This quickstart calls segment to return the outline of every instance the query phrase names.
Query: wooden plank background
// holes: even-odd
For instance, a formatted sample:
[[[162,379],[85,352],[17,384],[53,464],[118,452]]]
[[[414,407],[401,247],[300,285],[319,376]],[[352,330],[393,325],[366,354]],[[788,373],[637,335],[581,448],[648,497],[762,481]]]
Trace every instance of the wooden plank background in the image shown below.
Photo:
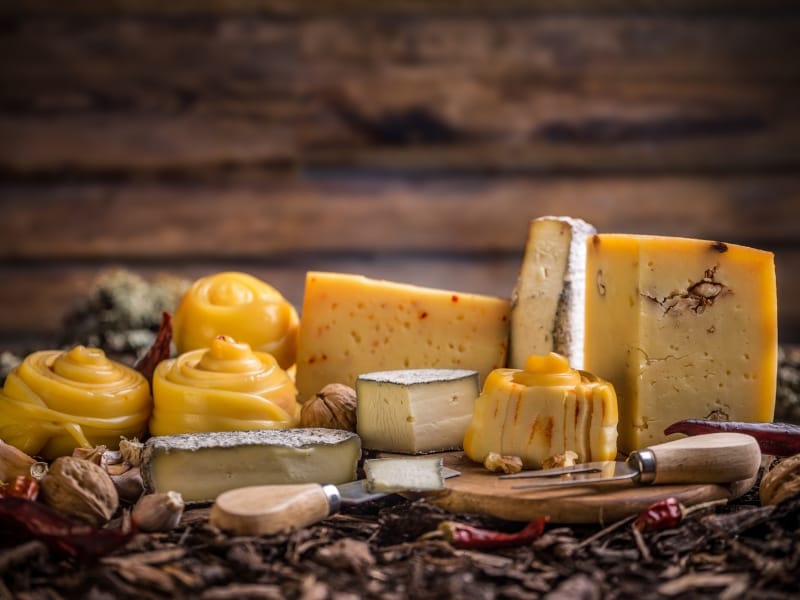
[[[339,270],[428,285],[508,296],[515,280],[529,219],[546,213],[580,216],[604,231],[690,236],[758,246],[775,252],[779,286],[780,335],[783,342],[800,342],[800,40],[800,8],[793,2],[580,0],[438,3],[421,0],[288,2],[277,0],[206,0],[189,3],[36,0],[1,4],[0,17],[0,345],[12,348],[22,340],[45,339],[59,328],[62,315],[104,269],[120,266],[151,276],[162,271],[192,277],[224,269],[242,269],[269,280],[299,307],[306,269]]]

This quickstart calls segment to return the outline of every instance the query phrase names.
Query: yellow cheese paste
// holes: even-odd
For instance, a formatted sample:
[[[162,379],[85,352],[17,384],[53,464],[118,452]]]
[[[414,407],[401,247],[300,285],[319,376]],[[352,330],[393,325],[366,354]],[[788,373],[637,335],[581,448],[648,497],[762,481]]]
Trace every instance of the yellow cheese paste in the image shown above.
[[[131,437],[143,435],[151,409],[151,397],[147,380],[137,371],[107,358],[101,349],[77,346],[67,352],[53,350],[34,352],[10,373],[0,394],[0,438],[27,453],[49,459],[71,454],[76,447],[90,448],[102,444],[116,449],[121,436]]]
[[[210,348],[183,353],[174,359],[162,361],[156,369],[153,379],[154,408],[149,431],[154,435],[166,435],[184,433],[287,428],[296,426],[299,421],[299,405],[296,400],[296,389],[288,374],[279,367],[274,357],[270,354],[252,351],[249,345],[237,342],[229,336],[217,336],[211,343]]]
[[[226,335],[247,344],[256,351],[271,353],[284,370],[295,363],[299,319],[296,310],[275,288],[248,274],[236,272],[223,272],[199,279],[191,287],[184,296],[174,315],[173,324],[175,344],[179,354],[209,347],[216,336]]]
[[[480,397],[476,400],[471,423],[465,435],[463,447],[468,457],[481,464],[490,452],[521,457],[525,468],[541,468],[544,459],[570,450],[576,452],[580,461],[608,460],[615,459],[618,416],[616,394],[611,384],[587,372],[571,369],[566,358],[553,352],[545,356],[532,355],[526,360],[525,369],[495,369],[487,377]]]

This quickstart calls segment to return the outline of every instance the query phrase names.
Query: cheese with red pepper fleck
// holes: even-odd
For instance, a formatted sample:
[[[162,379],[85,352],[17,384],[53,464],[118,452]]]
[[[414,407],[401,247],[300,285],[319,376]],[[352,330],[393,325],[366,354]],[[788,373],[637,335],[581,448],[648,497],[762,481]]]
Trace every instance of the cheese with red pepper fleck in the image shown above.
[[[308,398],[330,382],[354,386],[359,374],[377,371],[418,368],[456,368],[477,370],[482,381],[493,369],[505,366],[507,352],[510,303],[508,299],[455,292],[371,279],[357,275],[309,271],[306,281],[298,345],[296,382],[301,401]]]

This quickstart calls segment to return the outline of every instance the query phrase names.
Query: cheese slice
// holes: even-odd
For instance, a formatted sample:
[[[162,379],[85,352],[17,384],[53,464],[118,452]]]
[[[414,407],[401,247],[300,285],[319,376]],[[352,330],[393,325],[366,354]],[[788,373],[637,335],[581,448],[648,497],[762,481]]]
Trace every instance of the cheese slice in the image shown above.
[[[614,459],[617,453],[616,443],[618,418],[616,394],[611,384],[589,373],[570,369],[565,357],[552,353],[546,356],[531,355],[526,362],[525,369],[497,369],[490,374],[475,405],[474,413],[463,443],[465,454],[474,461],[482,464],[490,453],[520,457],[525,468],[541,468],[545,460],[554,455],[574,451],[581,462]]]
[[[357,429],[365,448],[393,452],[413,454],[451,450],[460,448],[472,415],[474,403],[479,394],[478,371],[455,369],[419,369],[377,372],[360,375],[356,382],[357,406]]]
[[[627,452],[669,439],[662,431],[674,421],[690,418],[710,418],[745,421],[772,421],[774,409],[777,365],[777,307],[774,262],[772,253],[736,245],[691,239],[611,234],[595,235],[588,244],[587,269],[586,368],[613,382],[619,399],[620,421],[620,450]]]
[[[257,485],[301,483],[325,483],[338,484],[354,480],[361,447],[359,437],[351,432],[328,429],[288,429],[186,434],[152,437],[146,442],[142,457],[141,471],[146,491],[152,493],[172,491],[179,492],[186,502],[213,501],[220,493],[234,488]]]
[[[422,492],[440,490],[444,488],[444,480],[442,474],[443,459],[440,457],[411,458],[390,458],[365,460],[364,466],[367,489],[372,492],[383,492],[388,493],[408,491]]]
[[[512,297],[509,367],[522,369],[529,355],[543,355],[553,352],[566,356],[571,366],[579,369],[583,368],[586,240],[596,232],[594,227],[582,220],[566,217],[546,216],[531,221],[521,268]]]
[[[311,272],[307,274],[299,336],[296,381],[300,399],[305,400],[330,383],[341,383],[353,387],[358,375],[374,371],[419,368],[456,368],[476,370],[483,379],[492,369],[505,365],[507,352],[509,300],[499,298],[434,289],[369,279],[361,276],[335,273]]]

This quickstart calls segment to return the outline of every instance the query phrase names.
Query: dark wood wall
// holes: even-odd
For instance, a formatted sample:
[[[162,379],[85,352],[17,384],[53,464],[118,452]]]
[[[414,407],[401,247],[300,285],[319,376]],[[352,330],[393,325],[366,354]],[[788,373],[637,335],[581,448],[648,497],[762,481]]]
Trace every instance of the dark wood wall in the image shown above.
[[[268,280],[299,306],[306,269],[353,271],[382,278],[508,296],[516,278],[529,218],[546,214],[578,215],[605,231],[691,236],[752,245],[775,251],[779,285],[781,339],[800,342],[800,7],[795,2],[579,0],[425,2],[421,0],[287,2],[283,0],[203,0],[196,2],[81,0],[36,0],[0,4],[0,340],[6,346],[58,330],[62,314],[105,268],[122,265],[148,276],[162,271],[193,277],[223,269],[243,269]]]

